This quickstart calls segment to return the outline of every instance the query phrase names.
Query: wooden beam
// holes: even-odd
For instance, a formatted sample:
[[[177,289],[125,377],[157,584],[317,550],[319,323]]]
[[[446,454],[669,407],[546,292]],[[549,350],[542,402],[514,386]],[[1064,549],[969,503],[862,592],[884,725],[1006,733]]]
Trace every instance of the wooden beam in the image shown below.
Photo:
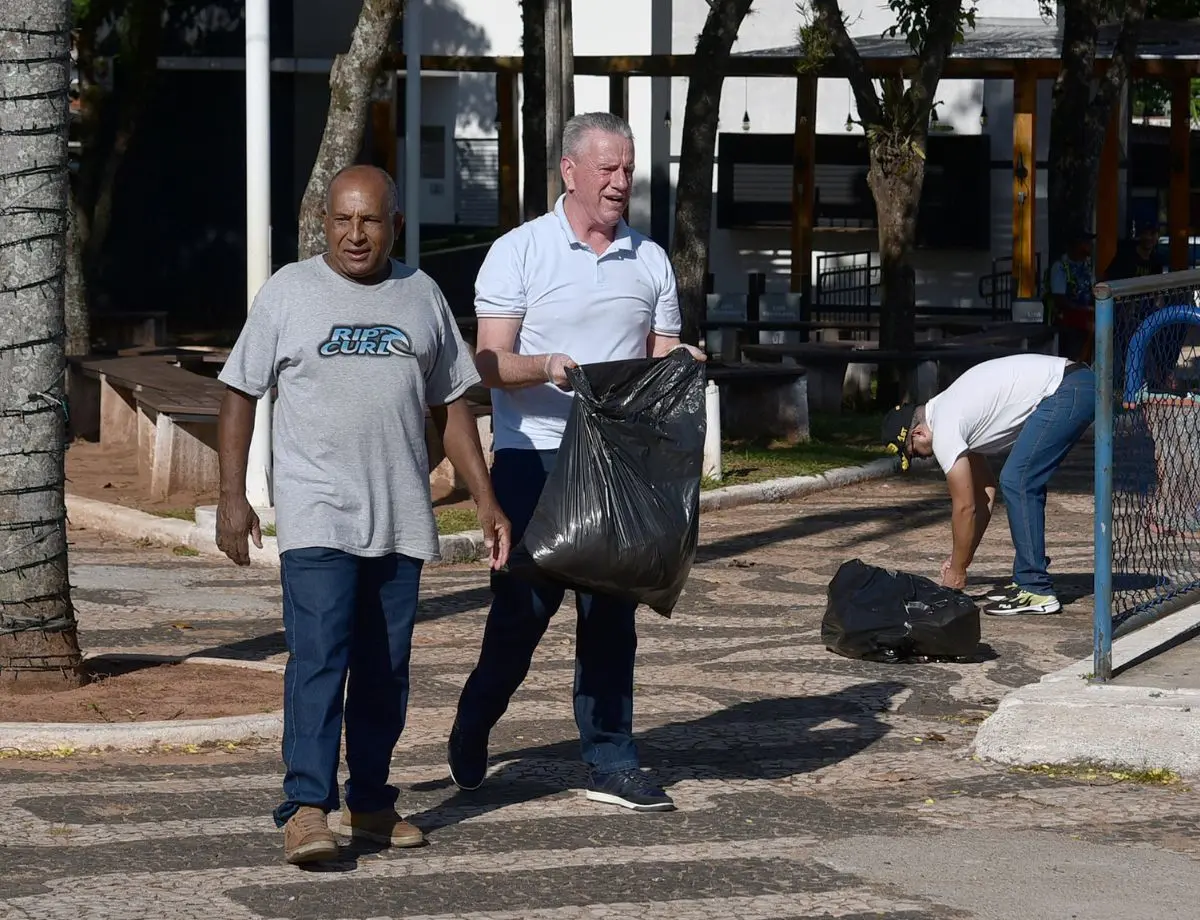
[[[512,229],[520,224],[520,181],[519,176],[520,144],[516,72],[510,69],[497,71],[496,83],[499,174],[499,221],[502,230]]]
[[[547,203],[552,210],[563,191],[563,185],[561,171],[562,135],[564,124],[563,88],[564,82],[562,38],[562,11],[561,0],[545,0],[545,18],[544,41],[546,68],[546,99],[545,103],[547,160],[546,165]]]
[[[1014,82],[1013,165],[1013,235],[1012,258],[1016,297],[1024,299],[1035,298],[1038,284],[1036,250],[1036,167],[1037,79],[1034,71],[1027,71],[1017,75]]]
[[[632,56],[576,55],[574,59],[575,76],[603,76],[619,73],[635,76],[688,77],[695,65],[694,55],[656,55]],[[1018,70],[1035,72],[1041,78],[1054,78],[1061,67],[1056,59],[1027,60],[1006,58],[978,59],[951,57],[945,61],[944,77],[950,79],[1011,78]],[[522,70],[522,58],[469,55],[422,55],[421,70],[440,72],[485,73],[505,69]],[[796,58],[792,56],[734,56],[727,63],[727,77],[796,77]],[[876,76],[899,74],[910,76],[917,71],[920,62],[914,58],[868,58],[863,62],[867,72]],[[819,73],[820,78],[843,78],[848,74],[831,60]],[[405,55],[396,52],[385,59],[385,66],[398,70],[405,70]],[[1098,72],[1104,69],[1105,63],[1098,61]]]
[[[1098,272],[1104,271],[1116,254],[1119,234],[1119,186],[1121,115],[1122,107],[1119,99],[1114,102],[1102,152],[1100,164],[1097,204],[1097,236],[1094,263]]]
[[[1189,266],[1190,207],[1190,141],[1191,117],[1190,79],[1186,73],[1179,72],[1174,75],[1171,82],[1170,169],[1168,207],[1168,221],[1170,244],[1170,267],[1172,271],[1186,270]]]
[[[610,113],[617,115],[626,120],[629,120],[629,76],[625,74],[615,74],[608,75],[609,89],[609,96],[608,109]]]
[[[793,159],[790,290],[795,293],[803,292],[811,282],[813,235],[815,215],[815,147],[818,79],[811,76],[799,76],[796,81],[796,94]]]

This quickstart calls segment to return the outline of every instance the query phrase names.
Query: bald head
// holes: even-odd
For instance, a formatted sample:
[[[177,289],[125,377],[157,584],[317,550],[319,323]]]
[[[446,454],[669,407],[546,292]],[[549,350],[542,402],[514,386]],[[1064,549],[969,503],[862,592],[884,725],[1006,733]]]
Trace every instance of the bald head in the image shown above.
[[[326,211],[330,209],[336,190],[343,185],[351,185],[366,192],[382,195],[383,207],[391,217],[400,212],[397,188],[393,179],[384,169],[370,165],[357,164],[341,168],[332,178],[327,188],[326,201]]]
[[[395,182],[385,171],[373,166],[355,165],[340,170],[332,179],[327,190],[324,224],[327,246],[326,262],[337,272],[352,281],[373,284],[388,277],[393,269],[390,260],[396,237],[403,229],[403,217],[399,212]]]

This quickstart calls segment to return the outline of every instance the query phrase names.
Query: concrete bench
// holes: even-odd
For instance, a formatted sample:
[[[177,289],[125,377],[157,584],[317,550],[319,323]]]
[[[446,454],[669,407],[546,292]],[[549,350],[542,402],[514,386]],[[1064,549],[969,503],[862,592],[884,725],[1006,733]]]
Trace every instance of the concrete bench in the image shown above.
[[[957,338],[925,343],[911,351],[878,349],[877,343],[853,342],[828,342],[791,345],[746,345],[743,351],[750,360],[774,363],[789,362],[807,369],[807,392],[810,411],[839,413],[844,399],[851,367],[890,365],[898,368],[904,377],[909,398],[922,403],[947,387],[970,367],[987,360],[1027,352],[1030,340],[1045,345],[1040,334],[1031,333],[1029,338],[1007,344],[961,345]]]
[[[717,384],[720,392],[722,437],[755,440],[765,437],[796,443],[809,440],[810,433],[806,368],[776,364],[724,364],[713,361],[706,369],[707,378]]]
[[[139,479],[148,483],[151,496],[160,500],[177,491],[210,491],[220,486],[216,423],[226,387],[216,379],[181,367],[174,353],[130,357],[73,359],[72,364],[79,376],[97,382],[98,409],[72,405],[72,411],[97,416],[96,433],[102,446],[120,449],[136,447]],[[455,489],[463,484],[444,455],[433,421],[426,413],[426,442],[432,486],[442,482]],[[490,400],[483,401],[478,387],[468,393],[486,456],[490,455],[491,441]]]

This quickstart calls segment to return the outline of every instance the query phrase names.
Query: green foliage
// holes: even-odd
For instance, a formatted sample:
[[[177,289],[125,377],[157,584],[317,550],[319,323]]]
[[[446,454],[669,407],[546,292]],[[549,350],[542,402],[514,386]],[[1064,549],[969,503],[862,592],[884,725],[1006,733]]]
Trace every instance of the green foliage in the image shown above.
[[[887,0],[887,5],[897,17],[897,23],[885,30],[884,35],[891,38],[903,35],[912,50],[919,53],[928,38],[931,21],[931,3],[917,0]],[[964,40],[966,29],[975,29],[976,13],[976,4],[972,2],[964,2],[959,18],[958,27],[955,37],[955,42],[960,43]]]

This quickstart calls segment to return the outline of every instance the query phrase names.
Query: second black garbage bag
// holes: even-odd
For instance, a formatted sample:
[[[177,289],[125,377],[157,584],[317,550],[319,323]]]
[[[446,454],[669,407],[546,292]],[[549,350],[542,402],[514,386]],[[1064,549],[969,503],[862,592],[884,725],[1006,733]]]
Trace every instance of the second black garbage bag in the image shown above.
[[[923,659],[969,659],[978,655],[981,632],[978,606],[965,594],[942,586],[925,577],[880,568],[855,559],[841,565],[828,587],[826,611],[822,623],[822,639],[829,650],[849,658],[889,662]]]
[[[590,364],[568,371],[575,398],[553,472],[548,478],[534,514],[509,562],[512,572],[642,603],[666,617],[671,613],[689,576],[698,543],[699,493],[706,428],[704,366],[684,350],[676,351],[664,358]]]

